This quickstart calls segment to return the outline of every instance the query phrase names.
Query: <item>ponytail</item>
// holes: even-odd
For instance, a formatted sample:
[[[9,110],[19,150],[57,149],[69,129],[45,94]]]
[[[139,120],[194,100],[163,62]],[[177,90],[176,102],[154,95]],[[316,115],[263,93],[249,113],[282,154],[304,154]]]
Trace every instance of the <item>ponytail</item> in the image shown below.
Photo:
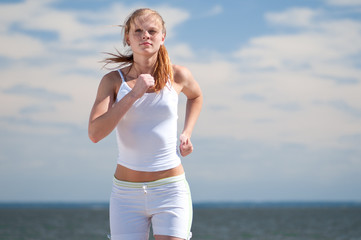
[[[119,65],[114,68],[114,69],[115,69],[131,64],[135,63],[134,62],[133,54],[126,55],[121,53],[116,49],[116,52],[118,53],[110,53],[108,52],[104,53],[111,56],[106,58],[101,62],[103,62],[105,63],[103,67],[107,68],[105,67],[109,64],[111,64],[118,63]],[[112,69],[113,69],[113,68],[109,68]]]
[[[154,77],[156,82],[154,87],[156,91],[162,90],[169,80],[172,84],[174,80],[173,73],[173,68],[165,46],[161,45],[159,50],[158,53],[157,60],[153,76]]]

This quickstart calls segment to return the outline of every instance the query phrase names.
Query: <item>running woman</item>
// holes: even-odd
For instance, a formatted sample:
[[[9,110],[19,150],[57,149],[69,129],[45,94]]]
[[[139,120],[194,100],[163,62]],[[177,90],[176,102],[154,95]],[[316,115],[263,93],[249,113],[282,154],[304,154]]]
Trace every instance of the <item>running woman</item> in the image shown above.
[[[193,150],[191,139],[192,132],[201,110],[203,99],[201,89],[187,68],[172,64],[164,44],[166,33],[165,23],[159,13],[153,10],[145,8],[134,11],[126,20],[122,26],[124,31],[124,45],[130,47],[129,54],[114,53],[106,59],[106,63],[119,63],[119,69],[105,74],[99,85],[95,101],[90,114],[88,130],[90,139],[95,143],[103,139],[115,129],[119,154],[113,181],[113,186],[110,201],[110,224],[111,240],[142,240],[149,239],[150,224],[156,240],[173,240],[190,239],[191,235],[192,213],[191,195],[180,157],[189,155]],[[178,96],[182,92],[187,99],[184,127],[179,137],[179,147],[177,133],[177,114]]]

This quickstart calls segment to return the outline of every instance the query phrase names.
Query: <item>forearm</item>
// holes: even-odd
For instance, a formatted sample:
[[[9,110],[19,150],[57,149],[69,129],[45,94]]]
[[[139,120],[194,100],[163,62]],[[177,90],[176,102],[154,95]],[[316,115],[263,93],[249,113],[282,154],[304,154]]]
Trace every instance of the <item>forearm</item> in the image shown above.
[[[193,130],[194,127],[201,111],[202,106],[203,102],[203,97],[204,96],[200,95],[199,96],[193,99],[188,99],[187,102],[186,107],[186,111],[184,127],[182,134],[184,134],[188,136],[189,137],[191,137]]]

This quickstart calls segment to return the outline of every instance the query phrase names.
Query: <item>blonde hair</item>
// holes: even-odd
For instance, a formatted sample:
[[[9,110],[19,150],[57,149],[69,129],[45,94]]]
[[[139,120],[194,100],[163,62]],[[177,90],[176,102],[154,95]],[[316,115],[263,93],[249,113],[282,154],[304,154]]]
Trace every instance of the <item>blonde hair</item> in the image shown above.
[[[155,66],[154,71],[152,74],[155,80],[155,84],[154,88],[156,92],[157,91],[162,90],[169,80],[172,82],[174,81],[173,74],[173,70],[171,62],[164,44],[162,44],[159,49]],[[165,23],[163,19],[157,11],[148,8],[136,9],[132,14],[131,13],[125,21],[124,25],[122,25],[123,29],[124,36],[123,41],[124,46],[128,45],[127,44],[126,40],[130,30],[131,24],[134,24],[136,19],[141,16],[146,15],[151,15],[157,18],[160,22],[162,26],[162,30],[165,35],[166,32]],[[112,63],[118,63],[120,67],[128,65],[132,65],[134,62],[133,54],[130,50],[130,54],[122,54],[116,49],[117,53],[107,53],[112,56],[104,59],[105,65]]]

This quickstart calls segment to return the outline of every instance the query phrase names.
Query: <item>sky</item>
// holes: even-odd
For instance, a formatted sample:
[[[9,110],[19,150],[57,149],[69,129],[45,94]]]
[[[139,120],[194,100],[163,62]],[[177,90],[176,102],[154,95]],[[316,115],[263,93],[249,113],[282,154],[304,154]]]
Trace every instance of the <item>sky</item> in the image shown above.
[[[202,1],[198,0],[158,1],[37,0],[15,1],[0,1],[0,202],[108,202],[117,155],[115,133],[95,144],[88,139],[87,130],[88,118],[100,80],[109,70],[103,68],[104,53],[123,49],[121,30],[118,26],[134,10],[141,7],[149,7],[158,11],[164,18],[167,28],[166,46],[173,63],[187,67],[201,86],[204,96],[203,110],[191,137],[195,152],[182,159],[194,202],[245,201],[361,201],[361,0],[276,0],[272,1],[248,0]],[[185,96],[179,95],[179,132],[184,122]]]

